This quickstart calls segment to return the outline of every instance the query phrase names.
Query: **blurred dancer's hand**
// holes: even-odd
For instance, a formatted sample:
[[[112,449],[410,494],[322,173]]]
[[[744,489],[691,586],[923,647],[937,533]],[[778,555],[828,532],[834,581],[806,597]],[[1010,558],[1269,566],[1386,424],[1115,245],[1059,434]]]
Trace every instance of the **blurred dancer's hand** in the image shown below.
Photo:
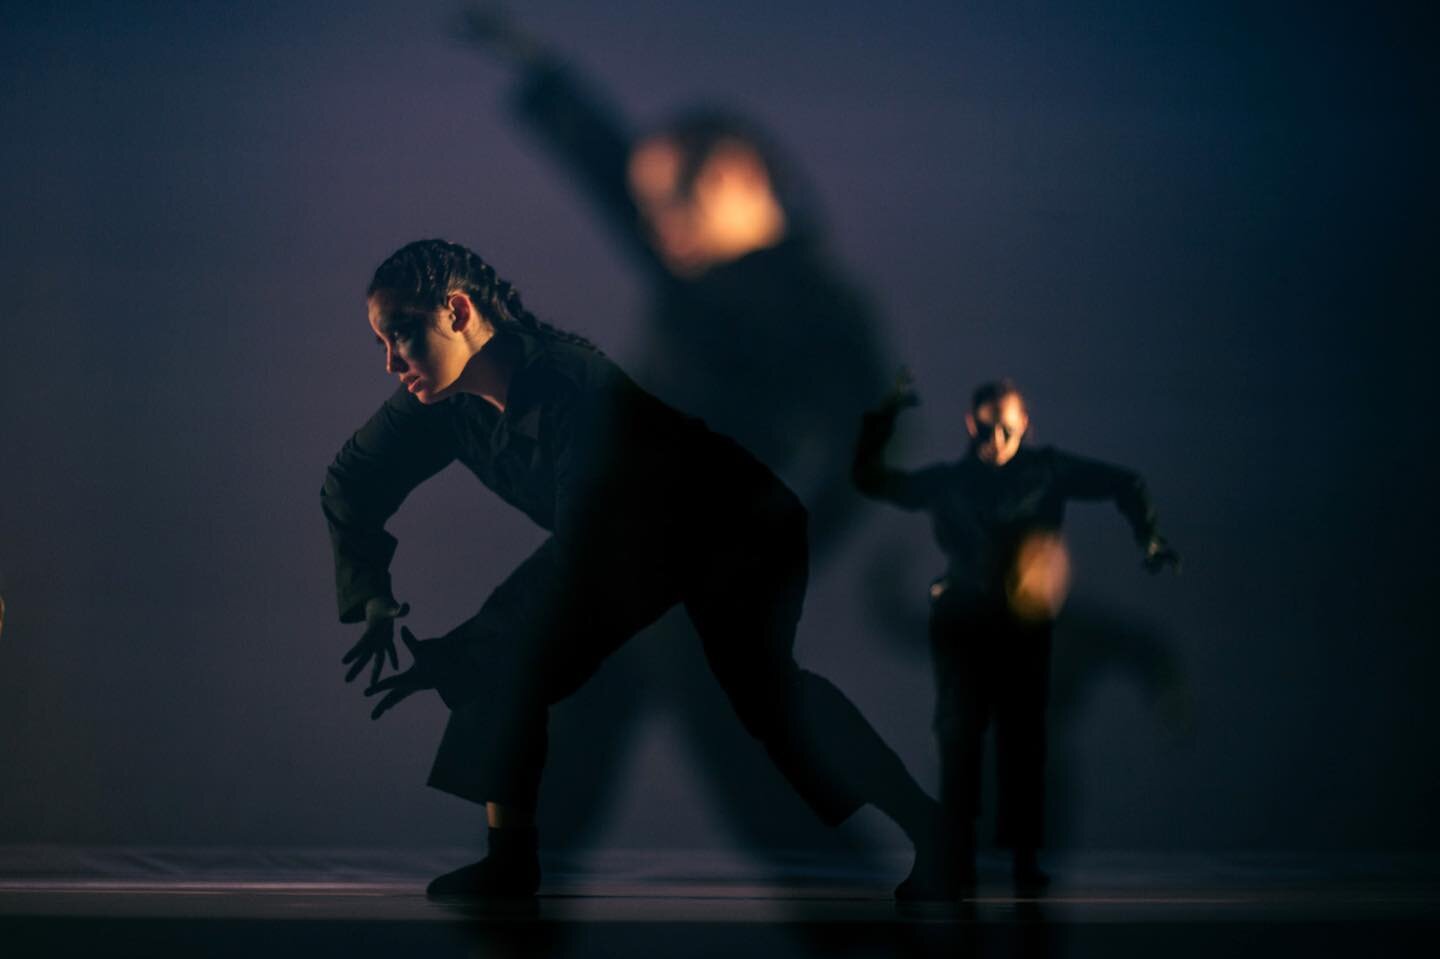
[[[898,370],[891,389],[883,401],[883,407],[897,411],[917,406],[921,403],[915,387],[913,375],[908,367],[902,366]]]
[[[503,4],[493,3],[471,2],[464,7],[459,18],[456,33],[458,39],[487,50],[503,58],[512,59],[524,65],[544,58],[545,47],[536,39],[519,28]]]
[[[403,673],[398,673],[374,683],[364,691],[367,697],[383,692],[387,693],[375,706],[371,714],[372,721],[377,719],[391,708],[415,692],[435,688],[436,683],[428,656],[423,648],[429,641],[418,641],[407,627],[401,627],[401,639],[413,658],[412,666]]]
[[[1172,568],[1178,574],[1181,570],[1181,558],[1177,551],[1166,542],[1164,538],[1157,535],[1152,538],[1146,546],[1145,553],[1142,563],[1147,572],[1154,574],[1160,572],[1168,566]]]
[[[353,681],[373,660],[372,684],[379,680],[387,655],[393,669],[398,669],[398,660],[394,644],[394,621],[408,614],[409,603],[397,603],[389,597],[375,597],[367,601],[365,609],[366,625],[362,638],[342,657],[342,664],[353,663],[345,678],[347,683]]]

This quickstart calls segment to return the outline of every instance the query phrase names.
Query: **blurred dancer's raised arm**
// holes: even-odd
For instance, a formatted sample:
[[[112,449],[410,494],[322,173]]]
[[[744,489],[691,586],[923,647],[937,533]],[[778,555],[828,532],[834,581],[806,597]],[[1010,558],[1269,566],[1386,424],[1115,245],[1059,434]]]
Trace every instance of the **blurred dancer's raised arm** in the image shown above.
[[[857,489],[867,497],[886,501],[909,510],[923,509],[929,505],[936,479],[934,467],[912,472],[889,468],[885,463],[885,448],[892,436],[899,413],[919,403],[909,371],[902,369],[891,392],[878,407],[864,414],[852,465],[851,478]]]
[[[665,269],[651,245],[628,185],[628,166],[635,138],[620,112],[608,103],[594,82],[580,74],[545,43],[521,30],[501,9],[486,5],[473,5],[464,14],[461,39],[512,64],[520,79],[512,101],[517,118],[576,182],[620,236],[631,253],[656,270]]]
[[[1139,474],[1131,469],[1052,449],[1051,460],[1064,495],[1068,498],[1087,500],[1110,500],[1114,503],[1131,528],[1135,541],[1144,552],[1144,566],[1153,573],[1167,567],[1179,570],[1181,557],[1159,532],[1156,510],[1145,483]]]

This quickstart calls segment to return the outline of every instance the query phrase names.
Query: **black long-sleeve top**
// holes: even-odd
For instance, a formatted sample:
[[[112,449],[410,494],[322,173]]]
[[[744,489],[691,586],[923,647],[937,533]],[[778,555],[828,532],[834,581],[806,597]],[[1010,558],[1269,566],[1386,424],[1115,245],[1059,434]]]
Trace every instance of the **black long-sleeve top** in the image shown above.
[[[852,471],[852,480],[864,495],[908,509],[928,511],[938,545],[947,557],[947,590],[960,597],[991,598],[1003,595],[1004,580],[1024,539],[1035,533],[1059,532],[1067,500],[1112,500],[1129,523],[1138,545],[1146,546],[1156,534],[1156,514],[1141,477],[1131,470],[1054,449],[1022,447],[1010,461],[998,468],[969,455],[954,461],[934,464],[912,472],[885,467],[884,449],[893,433],[899,408],[885,406],[864,415]]]
[[[563,565],[552,580],[522,588],[532,609],[517,611],[510,624],[554,620],[544,609],[572,595],[603,603],[645,589],[647,570],[664,569],[673,583],[676,568],[695,563],[717,530],[789,491],[762,465],[733,442],[644,392],[603,354],[546,336],[506,331],[518,341],[518,362],[512,376],[503,413],[479,396],[459,394],[427,407],[401,388],[345,443],[327,471],[321,494],[334,552],[339,617],[343,623],[361,621],[368,598],[392,596],[389,567],[397,542],[383,527],[410,491],[456,459],[489,488],[553,534]]]

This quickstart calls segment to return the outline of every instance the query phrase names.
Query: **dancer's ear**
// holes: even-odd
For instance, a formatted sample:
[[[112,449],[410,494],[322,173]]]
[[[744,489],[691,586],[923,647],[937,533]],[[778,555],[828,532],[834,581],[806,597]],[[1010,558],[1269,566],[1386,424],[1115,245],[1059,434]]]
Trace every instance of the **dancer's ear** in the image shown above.
[[[466,333],[479,324],[479,328],[489,331],[490,325],[467,294],[456,291],[447,296],[446,305],[450,312],[447,322],[451,331],[457,333]]]

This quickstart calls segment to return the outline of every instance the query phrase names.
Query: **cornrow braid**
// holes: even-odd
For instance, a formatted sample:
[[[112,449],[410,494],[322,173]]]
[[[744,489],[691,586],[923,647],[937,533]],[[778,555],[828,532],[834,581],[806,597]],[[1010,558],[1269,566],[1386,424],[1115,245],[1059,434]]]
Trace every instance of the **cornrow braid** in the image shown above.
[[[581,335],[555,327],[541,321],[526,309],[515,285],[499,277],[493,267],[465,246],[440,239],[413,241],[395,252],[378,267],[367,290],[367,297],[382,293],[399,308],[409,312],[429,313],[444,307],[449,294],[459,291],[469,295],[488,320],[500,329],[515,328],[551,339],[576,345],[600,353],[598,347]]]

